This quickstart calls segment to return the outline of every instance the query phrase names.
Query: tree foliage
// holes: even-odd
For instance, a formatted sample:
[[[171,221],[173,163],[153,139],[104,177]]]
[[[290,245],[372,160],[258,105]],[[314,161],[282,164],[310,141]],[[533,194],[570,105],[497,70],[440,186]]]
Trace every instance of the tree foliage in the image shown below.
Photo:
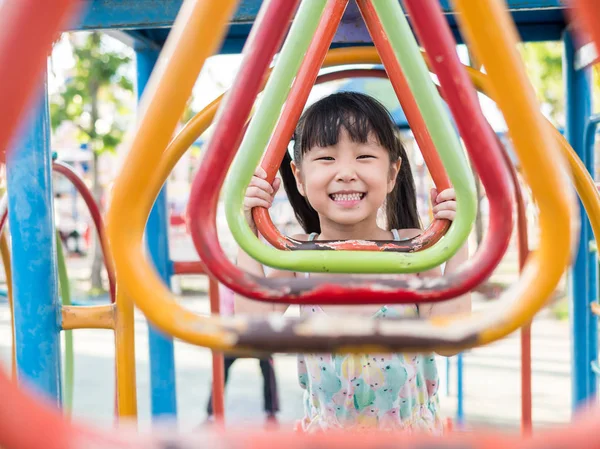
[[[133,83],[125,74],[125,66],[131,63],[131,58],[127,55],[107,49],[102,34],[98,32],[91,32],[82,40],[71,39],[75,64],[72,75],[68,77],[62,89],[51,99],[50,110],[52,130],[56,130],[63,122],[68,121],[76,125],[79,131],[80,143],[87,143],[94,152],[114,151],[124,137],[125,129],[116,119],[115,115],[126,115],[130,112],[124,100],[123,92],[133,92]],[[110,104],[110,110],[117,114],[103,114],[103,108]]]

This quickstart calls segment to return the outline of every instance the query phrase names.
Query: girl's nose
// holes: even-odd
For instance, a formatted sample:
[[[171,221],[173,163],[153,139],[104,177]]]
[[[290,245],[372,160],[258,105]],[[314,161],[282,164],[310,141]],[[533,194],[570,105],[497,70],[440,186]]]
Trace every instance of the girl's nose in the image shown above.
[[[352,164],[344,164],[339,167],[336,180],[342,182],[349,182],[353,181],[357,179],[356,170]]]

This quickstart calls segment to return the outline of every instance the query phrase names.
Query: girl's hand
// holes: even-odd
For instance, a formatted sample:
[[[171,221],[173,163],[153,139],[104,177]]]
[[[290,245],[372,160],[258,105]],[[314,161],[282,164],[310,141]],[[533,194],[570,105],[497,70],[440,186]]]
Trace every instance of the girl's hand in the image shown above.
[[[255,172],[248,187],[244,200],[244,213],[247,221],[254,231],[256,228],[251,211],[255,207],[259,207],[270,208],[273,202],[276,193],[280,187],[281,181],[278,177],[275,179],[272,185],[266,181],[267,174],[263,168],[259,166]]]
[[[434,187],[430,192],[431,201],[433,206],[433,215],[435,219],[446,219],[452,221],[456,218],[456,201],[455,190],[452,188],[447,189],[438,194],[437,190]]]

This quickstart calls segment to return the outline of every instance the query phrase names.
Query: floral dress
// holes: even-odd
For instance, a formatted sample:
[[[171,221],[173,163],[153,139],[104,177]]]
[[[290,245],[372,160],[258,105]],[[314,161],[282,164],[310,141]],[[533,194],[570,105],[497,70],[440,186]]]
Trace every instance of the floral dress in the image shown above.
[[[438,388],[439,378],[434,354],[305,354],[298,357],[299,382],[304,391],[304,417],[301,423],[302,430],[309,432],[332,429],[351,429],[356,430],[379,429],[426,432],[436,434],[443,434],[443,425],[439,410]],[[380,319],[400,313],[417,315],[416,306],[403,306],[392,309],[384,306],[373,318]],[[320,307],[303,307],[303,313],[324,313]]]

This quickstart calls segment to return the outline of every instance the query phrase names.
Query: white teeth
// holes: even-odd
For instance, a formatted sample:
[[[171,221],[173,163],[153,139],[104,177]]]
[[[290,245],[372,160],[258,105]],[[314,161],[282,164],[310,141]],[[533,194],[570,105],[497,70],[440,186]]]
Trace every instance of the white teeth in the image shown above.
[[[335,202],[336,201],[356,201],[361,200],[363,194],[359,193],[353,193],[351,194],[333,194],[331,195]]]

